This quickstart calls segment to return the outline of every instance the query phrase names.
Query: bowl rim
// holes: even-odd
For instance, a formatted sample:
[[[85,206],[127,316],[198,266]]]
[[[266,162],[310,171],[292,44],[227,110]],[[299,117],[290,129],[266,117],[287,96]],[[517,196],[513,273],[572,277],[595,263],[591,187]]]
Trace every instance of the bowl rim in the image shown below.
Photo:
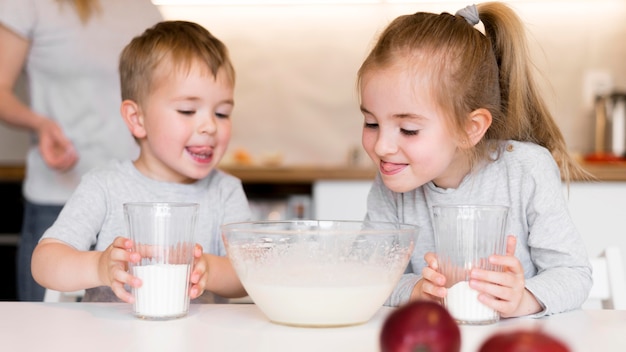
[[[296,220],[258,220],[234,222],[228,223],[221,225],[221,229],[223,233],[238,233],[243,232],[257,234],[281,234],[298,235],[314,233],[319,233],[320,229],[296,229],[280,230],[273,228],[254,228],[250,226],[257,224],[264,225],[294,224],[301,224],[305,226],[308,224],[314,224],[318,226],[323,223],[337,223],[351,225],[363,224],[386,225],[391,227],[384,229],[375,229],[359,230],[359,234],[378,234],[382,233],[389,234],[390,229],[394,234],[409,233],[419,234],[419,225],[398,222],[382,221],[341,220],[302,219]],[[354,233],[354,229],[328,229],[328,234],[343,234]]]

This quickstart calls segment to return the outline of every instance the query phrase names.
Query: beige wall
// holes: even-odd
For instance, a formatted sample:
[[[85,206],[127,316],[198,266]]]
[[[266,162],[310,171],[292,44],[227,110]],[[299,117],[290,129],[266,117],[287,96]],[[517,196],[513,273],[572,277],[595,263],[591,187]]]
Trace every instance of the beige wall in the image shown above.
[[[353,5],[239,6],[161,6],[165,18],[197,21],[205,26],[229,46],[237,72],[236,105],[233,117],[234,128],[231,149],[246,148],[259,162],[266,154],[282,152],[286,164],[336,164],[345,162],[350,148],[360,148],[361,116],[359,112],[355,89],[355,73],[378,31],[397,15],[417,11],[454,12],[468,3],[447,1],[436,3],[392,5],[388,4]],[[573,151],[583,153],[591,151],[593,144],[593,120],[589,94],[584,93],[584,83],[587,73],[599,70],[609,72],[616,88],[626,89],[626,1],[591,1],[510,1],[528,26],[532,52],[536,65],[543,75],[540,82],[546,98]],[[2,142],[14,137],[15,133],[0,129],[0,161],[6,160],[7,149]],[[24,141],[23,136],[18,135],[18,141]]]

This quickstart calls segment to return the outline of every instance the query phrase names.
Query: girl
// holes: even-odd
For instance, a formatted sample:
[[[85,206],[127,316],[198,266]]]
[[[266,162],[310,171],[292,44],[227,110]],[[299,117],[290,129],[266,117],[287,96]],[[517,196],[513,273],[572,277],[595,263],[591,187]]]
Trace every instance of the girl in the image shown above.
[[[362,142],[365,150],[380,169],[369,195],[366,220],[392,221],[416,224],[421,227],[420,236],[410,264],[411,273],[405,274],[387,303],[396,305],[415,299],[439,300],[446,295],[445,277],[437,271],[430,207],[435,204],[496,204],[510,207],[506,231],[509,236],[506,255],[489,257],[491,263],[505,267],[503,272],[472,269],[469,285],[479,292],[479,300],[505,317],[552,314],[578,308],[585,300],[592,284],[590,266],[584,245],[570,217],[562,188],[561,175],[568,183],[571,177],[584,177],[585,173],[568,155],[563,136],[538,93],[532,78],[522,23],[511,9],[500,3],[486,3],[461,10],[456,15],[420,13],[398,17],[386,28],[359,70],[359,87],[364,124]],[[473,26],[483,23],[485,33]]]

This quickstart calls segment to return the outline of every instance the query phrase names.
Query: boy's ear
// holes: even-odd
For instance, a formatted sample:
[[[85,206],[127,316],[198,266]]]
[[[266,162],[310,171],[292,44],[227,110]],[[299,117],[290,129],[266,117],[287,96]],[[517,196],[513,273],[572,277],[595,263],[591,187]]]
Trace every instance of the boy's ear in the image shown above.
[[[469,141],[472,146],[476,145],[483,137],[486,132],[490,126],[492,122],[492,116],[488,109],[481,108],[471,112],[468,117],[468,120],[466,126],[466,131]]]
[[[143,114],[139,105],[135,102],[131,100],[124,100],[121,105],[121,114],[128,128],[134,137],[140,139],[146,137],[146,132],[144,127],[144,123]]]

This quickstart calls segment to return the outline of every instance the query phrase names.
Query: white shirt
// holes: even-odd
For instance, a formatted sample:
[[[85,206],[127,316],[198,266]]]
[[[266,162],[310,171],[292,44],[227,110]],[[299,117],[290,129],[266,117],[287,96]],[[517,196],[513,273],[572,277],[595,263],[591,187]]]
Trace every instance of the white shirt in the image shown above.
[[[85,172],[112,159],[125,159],[137,157],[138,149],[119,112],[121,99],[118,70],[119,56],[123,47],[149,27],[162,20],[161,12],[148,0],[99,0],[100,9],[83,25],[70,1],[42,0],[0,0],[0,23],[29,41],[30,47],[24,69],[30,94],[30,106],[36,112],[57,121],[78,152],[79,161],[72,170],[62,173],[48,168],[42,159],[34,136],[26,160],[26,174],[23,190],[25,198],[33,203],[61,205],[67,200]]]

